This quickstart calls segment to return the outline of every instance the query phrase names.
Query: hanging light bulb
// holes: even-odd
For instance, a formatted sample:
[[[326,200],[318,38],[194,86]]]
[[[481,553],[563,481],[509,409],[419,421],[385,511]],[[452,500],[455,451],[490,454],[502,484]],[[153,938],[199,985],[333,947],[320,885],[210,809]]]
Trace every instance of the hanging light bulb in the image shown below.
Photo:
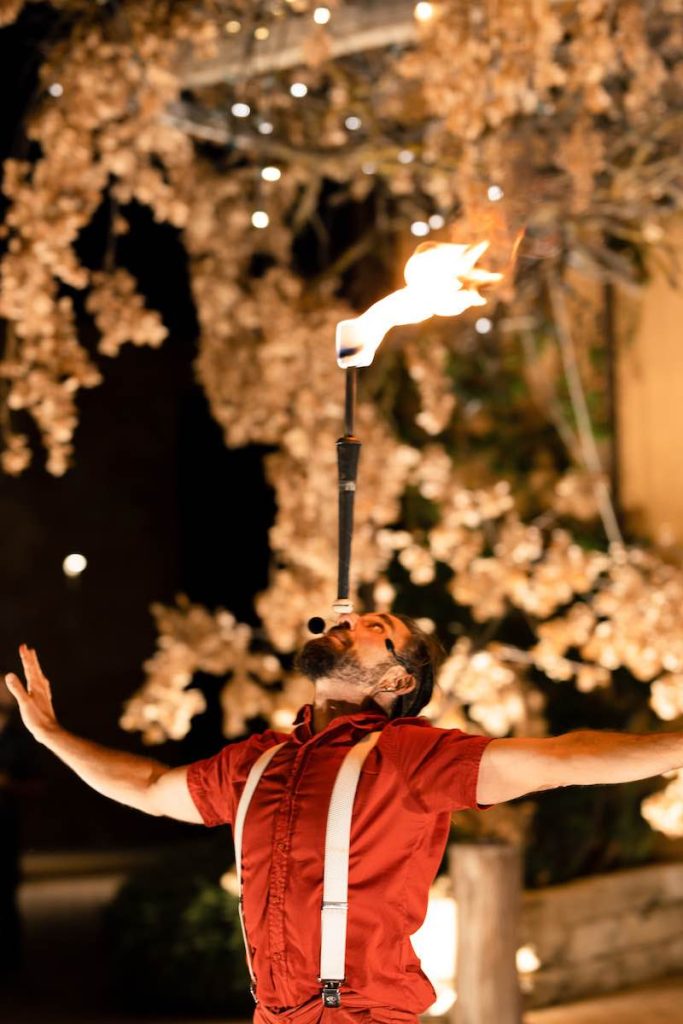
[[[429,21],[433,18],[435,13],[433,4],[429,2],[419,2],[415,5],[414,12],[414,17],[419,21],[424,23]]]
[[[87,560],[82,554],[76,553],[72,553],[65,557],[62,564],[63,571],[66,576],[73,578],[79,576],[85,569],[87,565]]]

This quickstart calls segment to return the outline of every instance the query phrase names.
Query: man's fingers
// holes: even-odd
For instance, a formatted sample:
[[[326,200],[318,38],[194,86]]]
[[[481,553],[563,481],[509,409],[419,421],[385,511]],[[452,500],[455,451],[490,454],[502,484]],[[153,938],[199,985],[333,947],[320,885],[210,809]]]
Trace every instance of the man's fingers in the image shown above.
[[[17,676],[11,673],[5,674],[5,681],[7,688],[16,699],[19,699],[19,692],[23,693],[24,691],[20,681]]]
[[[44,680],[42,672],[35,650],[29,648],[25,645],[21,645],[19,649],[20,654],[27,679],[29,691],[34,686]]]

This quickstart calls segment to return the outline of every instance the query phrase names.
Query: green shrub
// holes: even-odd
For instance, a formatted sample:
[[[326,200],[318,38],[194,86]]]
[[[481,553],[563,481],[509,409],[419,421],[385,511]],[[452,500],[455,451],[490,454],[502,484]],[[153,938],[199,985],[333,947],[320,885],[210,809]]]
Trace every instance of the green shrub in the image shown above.
[[[116,1007],[154,1012],[201,1013],[251,1017],[254,1005],[249,989],[249,977],[239,919],[237,898],[220,887],[219,878],[231,865],[224,838],[220,845],[198,846],[196,852],[171,852],[156,864],[132,873],[103,912],[103,935],[109,956],[110,1002]]]

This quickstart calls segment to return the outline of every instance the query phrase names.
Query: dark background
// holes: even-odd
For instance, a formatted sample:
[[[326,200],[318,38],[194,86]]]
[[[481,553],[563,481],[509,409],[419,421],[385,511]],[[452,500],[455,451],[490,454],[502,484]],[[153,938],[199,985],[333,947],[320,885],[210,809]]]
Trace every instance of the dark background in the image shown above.
[[[13,413],[14,428],[29,433],[35,451],[34,464],[17,479],[0,472],[0,672],[21,670],[17,648],[21,641],[35,647],[52,686],[56,711],[64,728],[115,749],[138,752],[170,764],[183,764],[212,754],[223,745],[218,708],[219,680],[206,677],[195,680],[207,697],[208,711],[196,719],[186,740],[145,748],[138,735],[124,732],[118,725],[123,703],[143,682],[142,662],[154,652],[156,628],[148,607],[154,600],[171,605],[179,592],[211,608],[226,606],[241,620],[254,623],[253,596],[267,585],[268,560],[267,531],[274,514],[273,494],[264,482],[260,449],[228,450],[192,372],[198,337],[184,252],[176,230],[155,224],[146,209],[132,206],[125,209],[134,229],[120,241],[117,262],[135,274],[150,305],[160,311],[171,334],[159,350],[127,346],[113,359],[96,353],[97,336],[92,324],[83,317],[82,338],[106,378],[101,386],[78,393],[80,423],[75,436],[75,467],[56,479],[44,469],[44,453],[31,420],[23,413]],[[27,735],[34,771],[41,780],[34,795],[23,798],[23,843],[25,851],[140,846],[204,832],[194,826],[151,817],[112,802],[91,790],[51,753]],[[42,52],[60,22],[50,7],[28,4],[16,25],[0,30],[0,84],[6,101],[0,116],[0,158],[30,155],[21,127],[32,99]],[[99,266],[106,237],[107,211],[103,209],[78,246],[91,267]],[[80,579],[68,579],[62,571],[63,558],[72,551],[84,554],[89,564]]]

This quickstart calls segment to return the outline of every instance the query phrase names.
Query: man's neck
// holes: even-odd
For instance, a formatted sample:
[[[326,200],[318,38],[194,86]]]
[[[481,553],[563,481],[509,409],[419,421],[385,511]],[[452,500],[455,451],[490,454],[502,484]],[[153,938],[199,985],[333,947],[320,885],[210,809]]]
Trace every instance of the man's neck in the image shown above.
[[[353,702],[347,700],[325,697],[317,697],[313,705],[312,730],[315,734],[320,732],[336,718],[361,712],[386,713],[382,707],[370,697],[365,697],[361,703]]]

